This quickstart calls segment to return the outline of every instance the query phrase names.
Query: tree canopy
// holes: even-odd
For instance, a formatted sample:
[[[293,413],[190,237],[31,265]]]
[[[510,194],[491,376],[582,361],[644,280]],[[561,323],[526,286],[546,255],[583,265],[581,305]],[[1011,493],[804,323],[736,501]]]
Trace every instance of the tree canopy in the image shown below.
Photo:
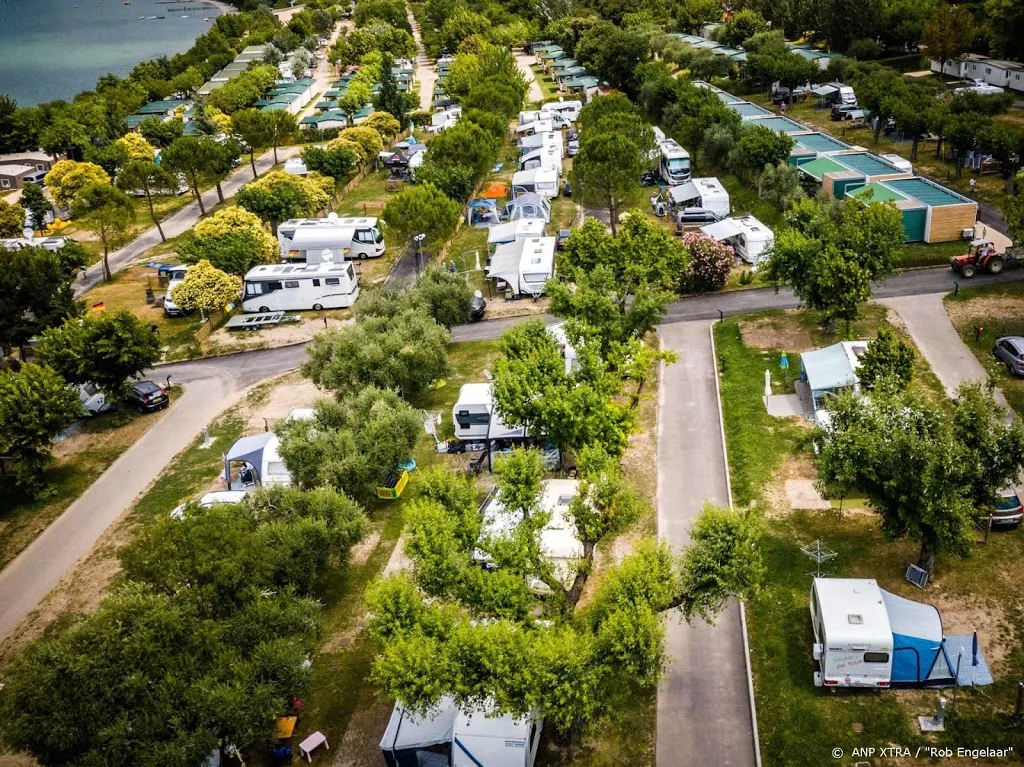
[[[239,206],[231,206],[219,210],[209,217],[200,221],[177,249],[182,262],[193,264],[205,259],[214,267],[229,274],[242,275],[257,264],[276,262],[280,256],[278,242],[264,228],[258,216]]]
[[[242,281],[240,277],[230,275],[216,268],[207,259],[202,259],[190,267],[181,283],[174,287],[170,296],[177,306],[186,311],[199,310],[203,312],[215,312],[224,308],[227,304],[239,301],[241,297]]]

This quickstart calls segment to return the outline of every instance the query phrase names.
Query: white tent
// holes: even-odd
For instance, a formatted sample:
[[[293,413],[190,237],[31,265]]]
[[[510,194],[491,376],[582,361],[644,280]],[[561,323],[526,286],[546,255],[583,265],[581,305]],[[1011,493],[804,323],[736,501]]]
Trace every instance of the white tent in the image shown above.
[[[233,489],[230,474],[230,466],[234,463],[247,464],[253,472],[256,484],[266,487],[277,485],[291,486],[292,477],[278,451],[280,442],[275,432],[264,432],[255,436],[243,437],[236,441],[229,450],[224,459],[225,471],[225,480],[229,488]]]
[[[409,713],[400,704],[396,703],[380,743],[381,752],[388,767],[448,767],[455,722],[459,710],[451,697],[444,697],[437,707],[421,718]]]

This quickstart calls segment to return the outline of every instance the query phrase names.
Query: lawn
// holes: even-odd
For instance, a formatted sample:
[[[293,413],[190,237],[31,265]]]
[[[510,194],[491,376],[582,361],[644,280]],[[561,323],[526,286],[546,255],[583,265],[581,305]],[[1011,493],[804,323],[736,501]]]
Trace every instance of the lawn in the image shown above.
[[[556,83],[546,74],[545,74],[538,64],[532,64],[531,68],[543,94],[542,104],[555,99],[561,94]]]
[[[1010,374],[1002,363],[993,356],[992,349],[997,338],[1008,335],[1024,335],[1024,283],[1009,283],[983,287],[960,287],[956,296],[948,293],[945,299],[945,307],[958,333],[988,372],[991,380],[1001,389],[1010,405],[1019,414],[1024,413],[1024,380]],[[982,330],[979,336],[978,327]]]
[[[1018,636],[1023,604],[1017,586],[1024,540],[1020,532],[995,534],[967,560],[941,557],[935,578],[924,593],[902,580],[904,564],[916,559],[917,541],[889,541],[883,536],[877,516],[848,497],[845,513],[794,509],[783,488],[787,478],[814,479],[809,430],[797,422],[769,418],[761,401],[765,368],[779,380],[778,353],[769,349],[772,329],[783,346],[809,331],[816,344],[813,321],[775,312],[724,321],[715,328],[716,348],[724,363],[721,391],[733,488],[738,504],[752,504],[763,517],[765,534],[761,544],[768,575],[762,594],[748,604],[748,621],[762,755],[766,767],[819,767],[824,764],[852,765],[851,749],[891,744],[914,749],[920,745],[983,747],[1024,747],[1024,734],[1005,729],[1024,662]],[[947,721],[947,732],[926,738],[919,734],[915,716],[934,712],[938,696],[936,691],[827,691],[813,687],[812,635],[807,608],[813,563],[799,549],[818,539],[839,555],[824,567],[830,576],[875,578],[885,590],[939,606],[947,634],[967,634],[978,629],[982,648],[994,668],[997,684],[979,691],[960,690],[955,718]],[[858,329],[861,334],[881,321],[883,315],[872,312]],[[914,377],[926,392],[933,393],[933,383],[918,371]],[[835,760],[831,757],[833,748],[844,748],[848,760]],[[888,760],[871,764],[897,764]]]

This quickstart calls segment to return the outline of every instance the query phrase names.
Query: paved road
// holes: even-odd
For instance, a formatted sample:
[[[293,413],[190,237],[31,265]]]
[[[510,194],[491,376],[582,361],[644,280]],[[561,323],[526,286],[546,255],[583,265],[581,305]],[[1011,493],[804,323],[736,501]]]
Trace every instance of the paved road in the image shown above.
[[[669,616],[665,646],[670,662],[658,692],[657,711],[656,764],[677,767],[755,767],[755,758],[739,604],[731,604],[713,626],[684,624]],[[731,506],[719,410],[714,356],[708,321],[690,321],[662,327],[659,331],[662,347],[677,352],[680,361],[662,369],[659,397],[658,472],[657,509],[659,536],[678,550],[688,543],[690,526],[707,501],[720,506]]]
[[[157,227],[151,227],[142,233],[130,243],[110,255],[109,260],[111,272],[116,273],[138,260],[149,250],[162,242]],[[168,238],[179,235],[193,228],[201,217],[198,203],[194,200],[178,212],[161,222],[164,232]],[[232,198],[243,185],[253,179],[251,167],[244,156],[245,161],[222,182],[222,189],[226,200]],[[85,278],[78,281],[75,286],[75,296],[80,297],[90,289],[103,281],[102,259],[88,268]],[[271,150],[255,160],[258,175],[266,174],[274,164],[274,156]],[[203,203],[208,211],[220,201],[215,187],[202,194]],[[283,147],[278,150],[278,157],[281,162],[299,153],[300,147]]]
[[[544,100],[544,94],[531,67],[536,60],[533,56],[520,52],[516,52],[515,55],[517,66],[529,85],[529,89],[527,97],[527,102],[540,102]]]
[[[105,530],[118,519],[164,470],[174,457],[194,440],[211,420],[234,403],[246,387],[295,367],[306,357],[304,345],[209,360],[169,365],[150,372],[149,376],[161,380],[170,373],[175,383],[188,383],[183,394],[162,418],[122,455],[59,517],[0,573],[0,638],[12,632],[80,558],[88,554]],[[214,449],[221,452],[228,446],[218,445]]]
[[[409,8],[408,13],[408,19],[413,31],[413,36],[417,46],[417,56],[415,64],[415,76],[419,85],[420,109],[428,114],[433,112],[433,91],[437,76],[423,44],[419,25]]]

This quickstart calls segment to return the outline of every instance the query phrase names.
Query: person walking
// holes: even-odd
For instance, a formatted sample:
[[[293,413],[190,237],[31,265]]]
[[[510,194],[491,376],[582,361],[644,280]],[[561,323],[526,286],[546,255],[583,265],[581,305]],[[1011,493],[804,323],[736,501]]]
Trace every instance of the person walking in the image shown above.
[[[973,177],[969,179],[969,191],[972,198],[975,194],[976,188],[976,179]]]

